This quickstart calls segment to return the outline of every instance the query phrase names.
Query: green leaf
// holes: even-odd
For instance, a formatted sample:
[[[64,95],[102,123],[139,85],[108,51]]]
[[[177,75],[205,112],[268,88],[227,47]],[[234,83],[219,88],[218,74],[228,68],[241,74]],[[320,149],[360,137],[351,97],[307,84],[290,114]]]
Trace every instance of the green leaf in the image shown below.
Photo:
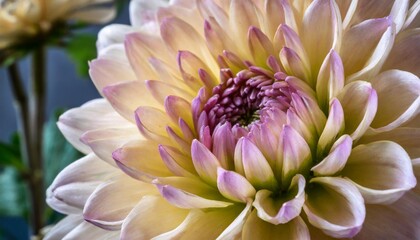
[[[26,168],[22,160],[20,152],[19,139],[19,137],[17,133],[12,136],[11,141],[12,142],[8,143],[0,142],[0,167],[4,167],[7,166],[16,168],[18,171],[22,171]]]
[[[67,53],[74,63],[75,63],[78,74],[85,77],[88,76],[88,71],[89,69],[88,62],[96,57],[96,36],[91,34],[84,34],[80,33],[75,35],[70,39],[65,47]]]
[[[27,217],[29,209],[27,199],[29,199],[27,195],[26,190],[25,184],[21,178],[18,172],[15,168],[10,167],[6,167],[0,174],[0,210],[0,215],[12,216],[16,216]]]

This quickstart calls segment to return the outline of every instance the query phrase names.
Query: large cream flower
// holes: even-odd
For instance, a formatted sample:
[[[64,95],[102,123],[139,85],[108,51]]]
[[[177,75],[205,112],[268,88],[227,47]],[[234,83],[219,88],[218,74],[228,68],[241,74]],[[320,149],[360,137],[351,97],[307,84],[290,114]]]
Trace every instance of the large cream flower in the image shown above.
[[[420,128],[419,117],[420,93],[419,68],[420,34],[417,15],[420,8],[420,2],[404,0],[315,1],[291,0],[187,0],[171,2],[169,6],[160,8],[155,15],[142,15],[144,1],[131,2],[133,27],[112,25],[102,30],[98,43],[100,57],[90,63],[92,80],[105,98],[92,101],[63,115],[58,124],[67,139],[87,156],[75,162],[59,174],[47,193],[50,207],[69,215],[52,230],[47,238],[54,238],[147,239],[325,239],[330,238],[391,239],[419,239],[420,209],[416,175],[420,174]]]
[[[64,21],[75,20],[91,23],[104,23],[112,19],[115,15],[115,8],[111,6],[113,0],[0,0],[0,49],[12,46],[26,41],[39,34],[47,33],[55,24],[59,24]]]

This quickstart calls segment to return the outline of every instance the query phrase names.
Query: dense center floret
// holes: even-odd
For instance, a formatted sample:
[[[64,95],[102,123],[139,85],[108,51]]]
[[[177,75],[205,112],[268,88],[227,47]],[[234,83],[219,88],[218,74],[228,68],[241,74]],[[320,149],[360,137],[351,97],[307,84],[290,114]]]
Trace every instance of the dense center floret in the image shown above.
[[[278,109],[285,112],[290,106],[291,93],[288,84],[284,81],[286,74],[280,72],[275,74],[256,67],[250,67],[249,69],[243,70],[234,75],[227,69],[222,69],[222,75],[221,84],[213,88],[212,95],[204,105],[204,110],[207,114],[211,131],[219,124],[229,122],[233,125],[238,125],[248,130],[253,124],[257,124],[263,121],[262,117],[269,111],[274,108]]]

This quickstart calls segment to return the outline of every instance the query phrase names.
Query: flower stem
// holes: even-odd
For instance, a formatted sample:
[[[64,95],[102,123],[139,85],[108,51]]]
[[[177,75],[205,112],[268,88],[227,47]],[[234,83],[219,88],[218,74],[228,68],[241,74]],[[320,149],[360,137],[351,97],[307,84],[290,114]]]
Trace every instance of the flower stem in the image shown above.
[[[44,199],[43,166],[43,156],[42,152],[43,140],[43,130],[45,114],[46,90],[45,61],[45,50],[43,46],[41,46],[34,51],[32,59],[32,64],[30,104],[30,112],[31,136],[30,140],[32,153],[29,159],[29,164],[31,179],[29,183],[32,197],[33,218],[32,220],[34,235],[39,235],[39,231],[43,226]]]
[[[27,172],[23,173],[28,183],[31,205],[31,222],[34,236],[39,236],[41,228],[45,225],[43,215],[45,205],[44,201],[43,162],[42,150],[43,136],[43,129],[45,113],[46,91],[45,64],[45,49],[41,47],[34,52],[32,59],[31,89],[29,99],[26,93],[25,88],[20,75],[17,63],[14,63],[7,68],[10,76],[10,81],[14,99],[21,138],[21,150],[22,156],[28,167]]]

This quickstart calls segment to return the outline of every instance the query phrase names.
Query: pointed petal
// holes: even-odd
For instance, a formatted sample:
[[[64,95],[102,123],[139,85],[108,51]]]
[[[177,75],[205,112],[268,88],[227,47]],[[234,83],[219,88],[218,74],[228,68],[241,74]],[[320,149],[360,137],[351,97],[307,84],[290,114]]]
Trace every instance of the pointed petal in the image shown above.
[[[302,219],[298,217],[289,222],[285,224],[274,225],[265,221],[261,219],[257,216],[257,212],[255,209],[250,215],[245,223],[242,233],[242,240],[267,239],[310,239],[309,231],[306,225]]]
[[[244,203],[253,198],[256,192],[255,188],[250,184],[246,178],[239,174],[235,172],[231,171],[227,171],[222,168],[218,168],[218,175],[217,186],[221,194],[227,198],[235,201]]]
[[[196,170],[199,175],[206,181],[216,186],[217,180],[217,168],[221,166],[218,160],[210,150],[200,142],[198,140],[194,140],[192,144],[191,151],[192,160]]]
[[[99,227],[109,230],[119,230],[124,220],[132,209],[143,196],[157,193],[156,189],[153,185],[135,180],[122,174],[121,177],[113,179],[100,185],[91,195],[87,201],[83,211],[83,215],[85,220]]]
[[[160,234],[168,231],[178,226],[184,220],[189,211],[175,207],[159,196],[144,196],[129,214],[122,225],[121,239],[151,239]],[[147,222],[143,220],[147,218]]]
[[[112,154],[113,159],[115,160],[117,164],[125,173],[134,178],[143,181],[149,182],[153,179],[157,177],[167,176],[171,176],[172,174],[166,167],[158,153],[158,147],[156,143],[146,140],[141,141],[132,141],[126,144],[115,150]]]
[[[327,153],[330,149],[334,141],[340,134],[344,129],[344,112],[339,100],[335,98],[330,101],[330,109],[327,121],[324,129],[318,141],[317,156],[321,156]]]
[[[360,70],[367,62],[381,38],[385,32],[392,24],[391,18],[387,17],[386,18],[372,19],[367,20],[357,25],[350,28],[345,34],[343,38],[343,42],[340,54],[342,58],[346,75],[347,76]],[[370,34],[365,34],[368,32]],[[363,44],[359,43],[363,42]]]
[[[212,138],[213,142],[213,152],[214,154],[220,162],[222,166],[226,169],[233,169],[233,161],[235,145],[235,139],[231,130],[231,124],[226,123],[221,126],[219,126],[214,130]]]
[[[344,179],[335,177],[318,177],[310,180],[311,187],[307,189],[307,198],[303,207],[310,223],[314,226],[321,229],[325,233],[330,236],[337,238],[353,237],[359,232],[362,227],[363,222],[365,218],[365,208],[363,199],[357,188],[350,182]]]
[[[242,161],[244,172],[246,177],[253,186],[257,188],[273,189],[277,186],[277,182],[270,166],[265,158],[262,154],[260,150],[248,139],[244,137],[242,145]]]
[[[179,208],[191,209],[210,208],[223,208],[233,204],[231,203],[222,201],[207,199],[202,197],[172,186],[170,185],[166,185],[156,184],[159,191],[164,198],[173,205]]]
[[[48,240],[62,239],[75,228],[80,224],[84,222],[84,218],[79,214],[75,215],[71,214],[73,215],[69,215],[61,220],[52,227],[46,234],[43,239]]]
[[[86,201],[90,195],[101,182],[101,181],[105,181],[119,174],[116,168],[99,159],[92,153],[69,165],[57,175],[53,182],[46,192],[46,202],[50,207],[59,212],[67,214],[80,214]]]
[[[283,154],[282,158],[282,162],[283,160],[281,173],[282,185],[283,187],[288,186],[293,177],[298,173],[305,174],[309,172],[309,165],[311,162],[311,151],[308,145],[298,132],[288,125],[285,125],[282,130],[280,138],[281,138],[282,150]]]
[[[112,152],[121,147],[128,142],[134,140],[141,140],[142,136],[138,132],[135,127],[132,126],[124,128],[113,128],[101,129],[89,131],[82,135],[81,140],[90,147],[97,156],[111,165],[115,166],[116,164],[112,156]]]
[[[343,169],[352,150],[352,138],[348,135],[343,135],[337,140],[331,148],[330,152],[320,163],[310,169],[313,171],[315,176],[324,176],[333,175]]]
[[[344,86],[344,69],[343,64],[339,55],[332,49],[325,59],[322,65],[317,79],[316,86],[316,90],[318,102],[322,110],[328,108],[328,104],[332,98],[336,96],[341,90]]]
[[[308,55],[312,66],[311,70],[316,73],[318,72],[323,60],[330,50],[331,49],[338,51],[341,44],[341,34],[342,30],[340,13],[335,1],[329,0],[314,0],[305,11],[303,22],[303,41],[305,48],[308,52]],[[319,14],[321,12],[324,14]]]
[[[361,137],[366,131],[370,125],[374,118],[376,113],[377,107],[377,93],[372,87],[370,83],[362,81],[357,81],[346,85],[339,95],[337,97],[340,102],[342,106],[344,111],[345,127],[345,133],[348,133],[355,140]]]
[[[389,131],[401,125],[415,116],[420,106],[420,79],[415,75],[411,73],[398,70],[391,70],[382,73],[374,78],[371,82],[373,87],[377,91],[378,97],[378,109],[374,120],[373,121],[371,126],[377,131]]]
[[[276,55],[275,54],[273,45],[268,37],[259,29],[255,27],[250,27],[248,33],[248,41],[249,47],[255,63],[256,65],[260,65],[264,66],[267,58],[270,56]]]
[[[166,233],[160,235],[155,238],[155,240],[176,239],[194,239],[198,236],[204,236],[209,239],[217,239],[217,237],[223,233],[225,229],[229,227],[242,212],[248,210],[244,210],[244,206],[242,205],[235,205],[224,208],[207,209],[206,211],[196,210],[192,210],[185,220],[176,228]]]
[[[263,189],[258,191],[256,196],[253,205],[257,210],[259,218],[275,225],[283,224],[287,223],[291,221],[300,215],[305,199],[305,178],[300,174],[294,176],[292,180],[286,196],[281,196],[282,200],[277,200],[272,197],[273,193],[267,190]],[[281,206],[279,208],[275,206]],[[279,193],[282,195],[283,193]]]
[[[147,89],[144,81],[128,81],[130,82],[125,82],[114,85],[109,85],[103,89],[103,93],[115,110],[128,120],[135,123],[134,114],[135,110],[140,106],[150,106],[162,109],[162,106],[158,103],[156,101]]]
[[[412,188],[416,185],[416,179],[413,173],[413,169],[411,159],[402,147],[395,143],[388,141],[380,141],[364,145],[360,145],[353,149],[345,167],[342,171],[341,174],[355,183],[367,203],[384,204],[388,204],[393,202],[400,198],[404,193]]]

